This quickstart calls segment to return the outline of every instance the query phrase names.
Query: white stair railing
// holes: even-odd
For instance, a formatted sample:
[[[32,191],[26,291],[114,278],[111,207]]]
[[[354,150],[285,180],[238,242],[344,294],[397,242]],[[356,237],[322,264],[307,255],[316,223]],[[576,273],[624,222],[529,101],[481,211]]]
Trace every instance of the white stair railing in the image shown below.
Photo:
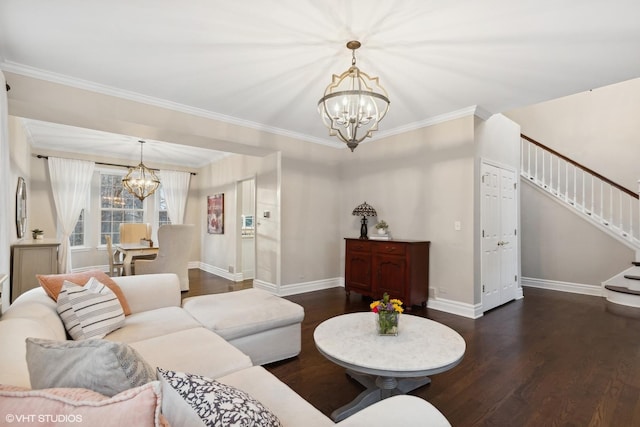
[[[640,205],[637,194],[621,186],[562,155],[523,135],[521,141],[521,176],[564,203],[599,227],[636,250],[640,249]]]

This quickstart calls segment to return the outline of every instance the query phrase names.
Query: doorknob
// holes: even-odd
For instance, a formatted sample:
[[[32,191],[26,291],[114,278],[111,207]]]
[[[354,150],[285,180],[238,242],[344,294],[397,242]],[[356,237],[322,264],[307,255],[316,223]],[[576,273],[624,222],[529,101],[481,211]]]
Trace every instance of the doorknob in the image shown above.
[[[503,246],[509,243],[508,241],[500,241],[496,244],[499,246]]]

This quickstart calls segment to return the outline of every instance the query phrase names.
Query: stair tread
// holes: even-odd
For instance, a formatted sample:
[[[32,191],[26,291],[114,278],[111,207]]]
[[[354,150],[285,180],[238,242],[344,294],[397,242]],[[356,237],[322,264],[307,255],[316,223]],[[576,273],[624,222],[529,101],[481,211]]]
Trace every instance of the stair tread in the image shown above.
[[[634,295],[640,295],[640,290],[635,290],[627,288],[629,287],[610,285],[605,285],[605,289],[606,289],[617,292],[629,294]]]
[[[636,275],[626,274],[625,273],[624,278],[634,280],[640,280],[640,276]]]

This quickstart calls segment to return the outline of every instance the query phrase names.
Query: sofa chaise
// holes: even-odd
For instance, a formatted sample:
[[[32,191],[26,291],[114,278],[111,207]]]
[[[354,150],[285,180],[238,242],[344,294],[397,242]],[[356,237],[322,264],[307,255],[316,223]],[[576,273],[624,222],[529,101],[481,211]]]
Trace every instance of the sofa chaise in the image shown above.
[[[226,306],[232,306],[236,317],[239,307],[246,303],[239,298],[237,305],[229,294],[218,295],[225,304],[215,306],[216,295],[188,298],[182,307],[178,276],[171,274],[155,274],[112,278],[128,302],[130,314],[125,317],[124,326],[106,335],[103,340],[115,343],[125,343],[152,367],[214,379],[219,383],[242,391],[269,409],[279,420],[282,426],[332,426],[333,422],[232,343],[237,340],[240,347],[254,353],[253,359],[264,353],[271,359],[284,355],[269,346],[271,333],[275,333],[283,346],[285,334],[298,334],[292,341],[299,344],[300,330],[273,319],[269,320],[267,330],[248,324],[233,327],[221,314]],[[0,318],[0,385],[30,388],[33,382],[27,362],[26,338],[68,342],[67,331],[56,310],[56,302],[48,296],[41,287],[22,294]],[[410,425],[431,426],[450,426],[444,416],[428,402],[413,396],[395,396],[377,403],[340,422],[340,426]],[[163,416],[170,425],[194,425],[191,417],[197,415],[172,414],[178,411],[176,404],[169,402],[162,383],[159,394]],[[0,412],[8,410],[9,398],[18,399],[29,395],[6,391],[0,393]],[[264,295],[253,290],[238,296],[266,299]],[[206,312],[206,302],[217,315]],[[253,333],[258,337],[254,341],[250,340]],[[289,313],[291,319],[297,319],[296,315]],[[290,357],[291,349],[283,356]],[[214,331],[221,329],[222,336]],[[189,305],[196,316],[189,312]]]

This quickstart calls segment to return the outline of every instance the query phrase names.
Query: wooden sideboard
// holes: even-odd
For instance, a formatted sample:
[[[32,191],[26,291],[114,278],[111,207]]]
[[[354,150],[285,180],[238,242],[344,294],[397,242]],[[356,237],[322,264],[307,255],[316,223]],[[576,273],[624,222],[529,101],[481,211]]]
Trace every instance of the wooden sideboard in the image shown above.
[[[387,240],[389,241],[346,238],[345,269],[345,289],[348,295],[352,291],[378,299],[386,292],[393,298],[401,299],[405,307],[409,308],[413,305],[426,305],[428,297],[429,279],[429,241],[411,241]]]
[[[11,302],[27,290],[40,286],[35,274],[54,274],[58,273],[58,250],[60,242],[54,239],[32,240],[26,239],[22,242],[17,243],[12,246]]]

